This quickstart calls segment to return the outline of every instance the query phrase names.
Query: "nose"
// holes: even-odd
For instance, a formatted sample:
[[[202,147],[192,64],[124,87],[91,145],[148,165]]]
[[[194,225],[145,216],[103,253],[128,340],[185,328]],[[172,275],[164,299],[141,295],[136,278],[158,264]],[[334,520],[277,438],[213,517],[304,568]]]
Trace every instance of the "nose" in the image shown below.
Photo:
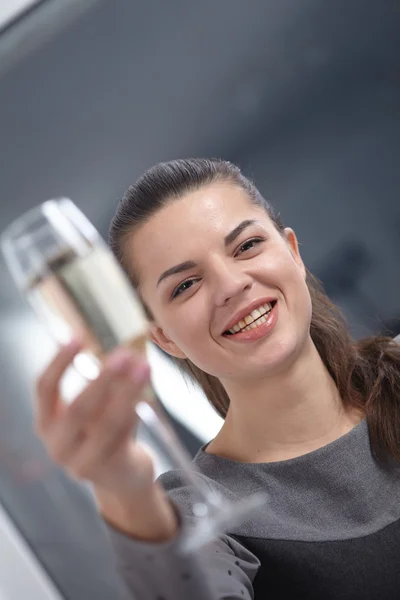
[[[217,306],[223,306],[229,303],[230,300],[235,297],[250,289],[253,282],[252,277],[242,269],[238,268],[235,269],[232,265],[229,265],[220,263],[215,271],[215,283],[214,301]]]

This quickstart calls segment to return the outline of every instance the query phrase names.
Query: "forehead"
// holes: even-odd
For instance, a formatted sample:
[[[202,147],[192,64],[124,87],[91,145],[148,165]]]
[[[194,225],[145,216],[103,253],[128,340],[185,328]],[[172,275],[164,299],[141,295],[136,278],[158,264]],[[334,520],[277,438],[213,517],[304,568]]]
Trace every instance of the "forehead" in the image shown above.
[[[223,237],[242,221],[252,217],[256,218],[268,227],[272,224],[265,210],[251,203],[245,191],[228,183],[218,182],[188,193],[177,199],[171,201],[135,232],[130,241],[129,249],[135,270],[142,282],[144,274],[162,271],[184,260],[196,260],[203,251],[207,251],[212,243],[223,243]]]

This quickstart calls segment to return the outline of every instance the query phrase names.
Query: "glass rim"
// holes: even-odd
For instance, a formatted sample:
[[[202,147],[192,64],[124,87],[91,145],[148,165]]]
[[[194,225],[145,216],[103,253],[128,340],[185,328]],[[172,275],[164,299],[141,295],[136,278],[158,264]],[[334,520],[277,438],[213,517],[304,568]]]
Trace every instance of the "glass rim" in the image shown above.
[[[35,218],[41,214],[43,214],[43,205],[56,204],[66,200],[71,201],[68,197],[59,197],[51,199],[45,201],[30,208],[12,220],[0,234],[0,241],[2,247],[15,236],[15,237],[23,233],[24,229],[34,222]]]

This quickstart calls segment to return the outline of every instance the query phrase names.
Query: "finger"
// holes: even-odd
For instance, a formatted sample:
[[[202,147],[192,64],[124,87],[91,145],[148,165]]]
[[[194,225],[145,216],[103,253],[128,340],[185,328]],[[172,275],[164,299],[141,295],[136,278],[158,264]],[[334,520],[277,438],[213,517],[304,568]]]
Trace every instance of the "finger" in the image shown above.
[[[35,426],[39,432],[44,431],[50,423],[57,409],[60,398],[59,389],[61,378],[72,361],[81,348],[81,342],[77,339],[73,339],[69,344],[63,347],[56,355],[41,375],[36,379],[36,403],[35,401],[36,413]]]
[[[107,406],[98,422],[82,444],[79,452],[70,459],[68,466],[71,473],[80,479],[88,479],[95,478],[97,473],[104,467],[111,458],[127,441],[131,435],[134,424],[137,417],[133,409],[132,397],[136,391],[132,383],[128,381],[123,384]]]
[[[120,395],[119,389],[130,387],[131,403],[140,384],[132,370],[133,357],[130,353],[119,351],[114,353],[114,358],[109,361],[107,367],[97,380],[91,383],[88,387],[80,396],[67,410],[63,416],[54,425],[48,435],[48,448],[53,459],[63,464],[68,463],[74,455],[78,454],[87,438],[91,438],[92,432],[105,409],[112,402],[113,398]]]
[[[99,420],[93,428],[93,434],[87,441],[88,448],[93,439],[93,444],[99,453],[108,453],[112,451],[113,446],[119,442],[118,437],[125,421],[131,433],[138,423],[139,418],[135,410],[135,406],[141,399],[141,395],[150,378],[150,370],[147,365],[138,365],[129,380],[122,383],[116,391],[113,400],[105,409]]]
[[[85,427],[103,407],[111,391],[112,384],[124,377],[128,377],[131,371],[140,360],[138,357],[126,348],[117,348],[107,359],[100,374],[95,380],[91,381],[88,385],[69,407],[66,416],[66,421],[78,426]]]

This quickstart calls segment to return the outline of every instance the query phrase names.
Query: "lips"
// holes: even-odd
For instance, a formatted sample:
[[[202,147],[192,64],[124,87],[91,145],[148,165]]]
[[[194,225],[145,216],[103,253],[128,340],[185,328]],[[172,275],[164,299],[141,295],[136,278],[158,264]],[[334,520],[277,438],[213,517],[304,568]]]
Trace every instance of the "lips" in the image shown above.
[[[223,334],[227,341],[227,344],[242,344],[255,343],[269,337],[269,336],[274,330],[278,322],[279,316],[279,307],[278,302],[275,302],[273,307],[269,312],[267,318],[263,317],[259,321],[265,320],[254,326],[250,325],[250,326],[242,329],[233,335]],[[257,319],[256,321],[253,323],[257,323]]]
[[[267,303],[276,303],[277,299],[273,297],[266,297],[254,301],[236,313],[226,325],[222,331],[222,335],[224,334],[241,320],[245,317],[249,315],[252,311]]]

